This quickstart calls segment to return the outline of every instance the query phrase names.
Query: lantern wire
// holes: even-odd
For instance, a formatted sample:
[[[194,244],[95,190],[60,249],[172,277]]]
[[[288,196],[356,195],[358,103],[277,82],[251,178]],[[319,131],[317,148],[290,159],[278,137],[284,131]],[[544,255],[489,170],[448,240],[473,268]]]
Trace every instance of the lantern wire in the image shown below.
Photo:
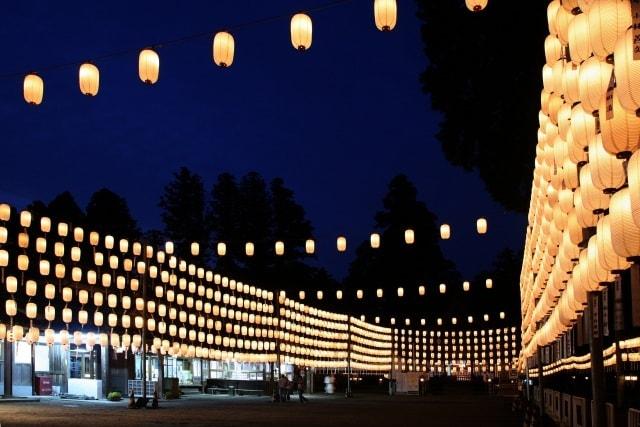
[[[48,72],[78,66],[86,62],[94,63],[141,51],[141,47],[136,47],[109,52],[83,60],[60,63],[38,68],[34,72],[41,73]],[[146,46],[156,49],[186,43],[212,35],[221,30],[220,26],[217,30],[209,31],[203,31],[182,36],[172,39],[162,41]],[[289,18],[293,15],[290,13],[284,13],[282,14],[260,18],[250,21],[243,22],[227,27],[221,27],[229,31],[236,31]],[[304,9],[305,12],[319,12],[352,2],[355,0],[335,0]],[[23,76],[28,73],[24,71],[17,71],[3,74],[0,74],[0,79],[4,79]]]

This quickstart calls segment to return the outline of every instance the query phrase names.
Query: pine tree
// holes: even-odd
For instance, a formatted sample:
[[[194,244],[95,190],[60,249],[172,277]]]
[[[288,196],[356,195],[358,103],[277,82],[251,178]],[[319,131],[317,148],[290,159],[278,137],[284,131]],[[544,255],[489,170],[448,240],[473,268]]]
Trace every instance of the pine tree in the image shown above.
[[[104,188],[95,192],[91,197],[86,209],[86,222],[87,226],[101,234],[110,234],[117,238],[124,238],[131,239],[138,238],[140,234],[137,223],[131,214],[126,200],[110,190]]]

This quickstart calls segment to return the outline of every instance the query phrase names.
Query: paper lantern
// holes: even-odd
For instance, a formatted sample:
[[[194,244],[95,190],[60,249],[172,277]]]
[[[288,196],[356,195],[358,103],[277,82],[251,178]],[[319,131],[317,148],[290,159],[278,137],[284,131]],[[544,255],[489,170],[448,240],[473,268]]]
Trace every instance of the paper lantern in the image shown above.
[[[596,56],[603,60],[613,53],[616,42],[619,38],[623,37],[626,30],[632,25],[631,8],[628,1],[624,0],[600,0],[592,2],[588,15],[590,44]]]
[[[138,63],[139,69],[139,76],[142,81],[147,84],[154,84],[158,81],[159,75],[159,56],[153,49],[147,48],[141,51],[139,55],[139,59]]]
[[[168,242],[165,242],[165,251],[168,255],[172,255],[174,251],[174,243],[170,241],[166,241]]]
[[[579,72],[580,70],[578,65],[569,62],[562,70],[561,85],[560,91],[562,92],[566,103],[570,105],[579,101]]]
[[[381,239],[379,234],[377,233],[372,233],[370,236],[370,244],[371,248],[376,249],[380,247],[380,243]]]
[[[32,73],[25,76],[23,84],[23,95],[26,102],[31,105],[39,105],[42,103],[44,90],[44,85],[43,81],[41,77],[37,75]]]
[[[231,66],[233,62],[235,49],[235,42],[233,36],[229,33],[225,31],[222,31],[215,34],[213,42],[213,59],[215,64],[224,68]]]
[[[191,245],[191,255],[194,256],[198,256],[200,253],[200,247],[199,243],[195,242],[192,242]]]
[[[639,61],[634,60],[634,43],[633,39],[634,35],[634,31],[631,27],[617,41],[614,52],[614,57],[616,84],[615,92],[617,95],[623,108],[634,113],[640,108],[640,85],[637,83],[640,75],[640,66]]]
[[[318,290],[316,295],[318,300],[322,300],[323,298],[323,292],[322,290]]]
[[[404,235],[406,245],[407,244],[413,244],[415,241],[415,235],[414,230],[410,229],[406,229]]]
[[[305,291],[299,291],[299,298],[300,300],[304,300],[306,296],[306,295]]]
[[[281,256],[284,254],[284,242],[280,241],[276,241],[275,244],[275,251],[276,255]]]
[[[99,71],[97,67],[93,64],[89,63],[83,63],[79,69],[79,85],[81,93],[88,96],[93,96],[97,95],[99,88]]]
[[[505,314],[504,312],[500,312],[499,315],[500,319],[505,319]]]
[[[3,221],[7,221],[10,219],[11,213],[11,208],[8,204],[4,203],[0,204],[0,220]]]
[[[446,240],[450,238],[450,234],[451,234],[450,230],[450,226],[447,224],[442,224],[440,227],[440,235],[443,240]]]
[[[314,254],[315,250],[315,241],[312,239],[307,239],[305,242],[305,252],[308,254]]]
[[[397,20],[397,7],[396,0],[374,0],[374,15],[376,27],[381,31],[385,32],[393,30],[395,28]]]
[[[290,23],[291,41],[294,48],[300,51],[305,51],[310,48],[312,41],[312,22],[310,17],[303,13],[298,13],[293,16]]]
[[[254,254],[254,249],[255,251],[254,245],[252,242],[249,242],[245,243],[245,252],[247,256],[253,256]]]
[[[560,7],[561,9],[560,0],[552,0],[547,7],[547,21],[550,35],[557,35],[556,20],[556,16]]]
[[[338,236],[336,244],[338,252],[345,252],[347,248],[347,241],[345,237],[343,236]]]
[[[563,45],[568,45],[568,27],[571,21],[574,17],[574,15],[563,7],[559,7],[557,11],[555,18],[555,28],[557,32],[557,36],[560,41]]]
[[[487,230],[487,220],[484,218],[478,218],[476,222],[476,226],[478,234],[486,234]]]
[[[465,0],[466,7],[471,11],[474,12],[479,12],[483,10],[487,5],[488,4],[488,0]]]
[[[615,193],[612,198],[609,206],[611,222],[611,236],[613,249],[618,256],[628,258],[634,257],[640,255],[640,229],[634,221],[631,205],[630,188],[625,188]]]
[[[615,155],[608,153],[604,148],[600,133],[590,142],[588,154],[591,176],[591,180],[595,188],[606,193],[612,193],[618,188],[624,185],[626,180],[626,175],[622,158],[618,159]]]
[[[5,311],[8,316],[12,317],[16,315],[17,313],[17,305],[16,301],[12,299],[9,299],[5,301]]]
[[[446,293],[446,284],[440,284],[439,287],[439,292],[442,294]]]
[[[635,152],[628,161],[627,173],[628,171],[628,181],[630,192],[630,206],[633,219],[636,226],[640,227],[640,152]]]
[[[591,56],[592,50],[589,37],[590,29],[588,17],[586,13],[581,13],[573,18],[569,24],[568,29],[568,42],[571,60],[574,64],[578,65]]]
[[[356,295],[357,299],[362,299],[363,297],[363,290],[357,290]]]
[[[226,249],[227,251],[226,244],[223,242],[218,242],[217,245],[217,252],[218,256],[225,256],[226,254]]]
[[[602,138],[602,145],[606,151],[621,158],[628,157],[632,152],[636,151],[640,142],[640,119],[635,114],[624,109],[620,103],[617,94],[614,93],[611,100],[603,99],[600,106],[600,127]]]
[[[594,57],[590,57],[580,65],[579,84],[580,99],[582,106],[586,112],[591,113],[595,112],[599,108],[601,100],[605,95],[610,82],[613,70],[613,66]]]
[[[398,297],[403,297],[404,295],[404,289],[402,287],[398,287],[397,289],[397,293]]]
[[[342,290],[337,290],[336,293],[336,298],[339,300],[341,300],[343,296],[343,294]]]
[[[489,316],[488,314],[484,314],[483,316],[483,320],[485,321],[489,321]]]
[[[464,282],[463,283],[463,291],[465,291],[465,292],[470,290],[470,282],[466,281]]]

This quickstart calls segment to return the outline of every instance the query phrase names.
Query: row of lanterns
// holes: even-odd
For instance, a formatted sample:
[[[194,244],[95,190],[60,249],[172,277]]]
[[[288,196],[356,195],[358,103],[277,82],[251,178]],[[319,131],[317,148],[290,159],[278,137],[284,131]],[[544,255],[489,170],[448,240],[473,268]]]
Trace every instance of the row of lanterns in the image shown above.
[[[336,247],[338,252],[346,252],[347,248],[347,238],[339,235],[336,239]],[[381,237],[379,233],[372,233],[370,236],[370,247],[374,249],[380,248],[381,244]],[[440,235],[442,240],[448,240],[451,236],[451,227],[447,224],[440,225]],[[404,239],[406,244],[411,245],[415,243],[415,231],[407,228],[404,232]],[[316,250],[316,241],[308,238],[305,242],[305,252],[308,254],[314,254]],[[482,235],[487,233],[487,222],[485,218],[479,218],[477,221],[477,232]],[[274,253],[279,256],[285,255],[285,243],[279,240],[274,243]],[[225,256],[227,253],[227,242],[218,242],[216,245],[216,252],[218,256]],[[252,257],[255,253],[255,244],[252,242],[245,242],[245,254]],[[200,245],[195,241],[191,246],[191,253],[195,256],[199,255],[200,251]]]
[[[521,277],[523,357],[533,356],[537,347],[550,344],[572,327],[586,305],[588,292],[599,290],[618,279],[619,274],[628,268],[640,253],[640,178],[640,156],[639,152],[640,120],[636,114],[640,106],[640,62],[634,58],[637,48],[632,25],[633,2],[626,0],[564,1],[552,0],[547,9],[549,32],[544,44],[546,62],[542,70],[543,84],[531,202]]]
[[[295,13],[290,20],[290,37],[292,46],[298,51],[306,51],[311,48],[313,37],[313,25],[311,17],[305,13]],[[223,68],[230,67],[233,63],[236,49],[234,36],[229,31],[220,31],[214,34],[212,45],[212,58],[214,63]],[[160,69],[160,59],[157,51],[152,48],[146,48],[139,51],[138,62],[138,72],[140,80],[146,84],[154,84],[158,82]],[[393,30],[397,22],[397,7],[396,0],[374,0],[374,20],[377,28],[384,32]],[[100,71],[95,64],[88,62],[79,65],[79,87],[82,95],[95,96],[99,93],[100,77]],[[31,73],[25,76],[23,83],[23,95],[26,102],[32,105],[38,105],[42,103],[44,95],[44,82],[41,76],[35,73]],[[470,10],[475,12],[483,10],[486,6],[488,0],[465,0],[466,5]]]

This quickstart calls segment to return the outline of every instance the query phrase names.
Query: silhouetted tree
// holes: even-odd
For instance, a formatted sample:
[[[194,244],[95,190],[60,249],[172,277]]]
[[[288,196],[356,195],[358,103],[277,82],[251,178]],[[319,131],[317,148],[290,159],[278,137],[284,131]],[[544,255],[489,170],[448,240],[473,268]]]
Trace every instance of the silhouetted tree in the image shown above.
[[[352,298],[357,289],[363,289],[366,297],[363,301],[351,301],[357,310],[365,313],[391,302],[398,314],[432,312],[436,309],[444,311],[448,308],[446,304],[451,298],[444,299],[436,294],[439,283],[451,284],[460,282],[460,278],[454,263],[445,258],[439,246],[439,228],[436,217],[417,197],[417,189],[404,175],[398,175],[390,181],[388,194],[383,199],[384,209],[375,215],[375,228],[380,230],[381,242],[380,248],[372,249],[369,241],[364,242],[357,248],[356,259],[352,262],[345,283],[349,289],[348,296]],[[410,245],[405,243],[404,235],[405,229],[414,229],[415,243]],[[427,287],[427,297],[418,297],[418,288],[421,284]],[[405,299],[398,299],[397,294],[397,287],[403,287],[405,291]],[[378,287],[384,290],[384,298],[380,299],[375,296]],[[360,311],[356,307],[368,303]]]
[[[86,225],[101,234],[109,234],[118,237],[125,237],[129,239],[134,239],[140,237],[140,231],[137,226],[136,220],[132,217],[126,200],[109,189],[103,188],[92,194],[86,209]]]
[[[173,180],[164,188],[164,192],[160,199],[159,206],[162,210],[161,216],[164,224],[164,235],[170,240],[174,242],[176,254],[184,259],[192,259],[191,250],[191,243],[196,242],[200,244],[200,254],[194,259],[199,260],[206,259],[209,245],[209,228],[205,216],[205,209],[206,205],[204,187],[201,177],[187,168],[183,167],[173,175]]]
[[[57,222],[64,222],[76,225],[83,225],[85,221],[85,215],[82,209],[78,205],[70,192],[66,191],[56,196],[53,200],[51,200],[47,206],[50,217]]]
[[[211,231],[211,237],[213,241],[213,251],[216,257],[216,266],[218,270],[224,273],[231,274],[238,272],[238,267],[235,260],[239,252],[238,248],[230,244],[233,239],[236,239],[239,232],[238,212],[239,194],[238,186],[234,176],[228,173],[219,174],[217,181],[212,188],[207,217],[207,221]],[[223,257],[217,257],[216,246],[217,242],[222,242],[229,243],[228,251],[228,255]]]
[[[515,1],[492,1],[485,10],[479,13],[470,13],[462,1],[445,1],[417,0],[419,10],[418,15],[422,23],[422,37],[428,65],[421,77],[424,92],[429,93],[432,107],[444,113],[437,136],[446,157],[454,165],[478,172],[491,196],[508,209],[523,212],[528,208],[534,158],[541,83],[541,68],[544,62],[543,45],[546,28],[546,6],[541,3],[527,9],[526,19],[513,19],[522,15],[522,3]]]

